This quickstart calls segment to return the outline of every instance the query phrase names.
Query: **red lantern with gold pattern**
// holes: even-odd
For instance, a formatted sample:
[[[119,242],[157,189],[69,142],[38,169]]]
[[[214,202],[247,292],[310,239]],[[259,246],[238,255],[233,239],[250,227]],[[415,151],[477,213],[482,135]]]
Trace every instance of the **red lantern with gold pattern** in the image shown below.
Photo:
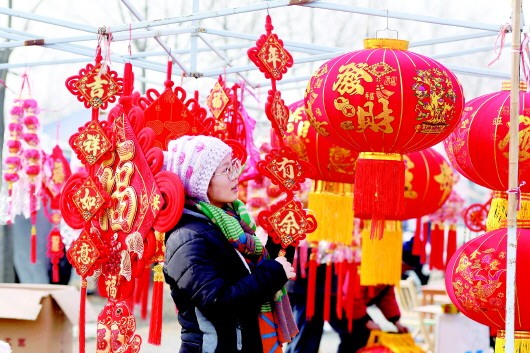
[[[467,102],[464,109],[460,123],[450,136],[444,142],[444,146],[451,164],[463,175],[470,180],[489,189],[505,192],[508,188],[508,155],[510,108],[510,82],[504,82],[502,90],[478,97]],[[519,180],[524,180],[526,175],[530,174],[530,94],[523,89],[519,94]],[[523,192],[530,192],[530,182],[521,188]]]
[[[361,151],[357,164],[355,183],[355,214],[361,217],[369,217],[379,222],[385,219],[395,219],[402,216],[404,202],[402,190],[404,181],[403,154],[424,149],[434,145],[448,136],[459,121],[464,102],[462,89],[454,74],[438,62],[425,56],[407,51],[408,41],[394,39],[366,39],[365,49],[345,54],[326,62],[311,78],[306,90],[305,103],[309,120],[318,132],[349,148]]]
[[[509,161],[508,155],[509,139],[510,101],[510,82],[504,82],[501,90],[478,97],[466,103],[460,124],[444,142],[444,146],[451,164],[463,175],[470,180],[494,191],[486,223],[486,231],[499,229],[506,220],[507,214],[508,169]],[[530,181],[528,177],[530,170],[530,93],[526,92],[526,85],[522,83],[519,95],[519,149],[518,180],[526,182],[521,185],[522,196],[520,209],[517,214],[517,220],[530,220]]]
[[[451,193],[453,184],[453,175],[451,167],[441,154],[437,153],[432,147],[421,151],[408,153],[403,156],[406,165],[404,197],[405,199],[405,210],[402,218],[397,218],[403,220],[417,218],[430,214],[439,209],[445,202]]]
[[[447,266],[445,280],[448,293],[452,301],[464,315],[482,324],[499,329],[504,329],[505,325],[506,301],[506,269],[507,229],[503,228],[486,233],[467,242],[456,251]],[[519,228],[517,232],[517,240],[516,265],[520,270],[516,271],[515,289],[515,330],[530,331],[530,302],[528,298],[530,294],[530,282],[525,271],[530,265],[530,229]]]

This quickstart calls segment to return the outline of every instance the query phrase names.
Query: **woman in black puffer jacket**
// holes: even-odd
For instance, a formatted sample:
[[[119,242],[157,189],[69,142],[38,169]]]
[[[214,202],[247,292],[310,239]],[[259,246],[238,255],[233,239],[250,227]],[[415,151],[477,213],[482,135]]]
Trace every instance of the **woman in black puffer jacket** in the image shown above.
[[[166,257],[164,271],[166,282],[170,285],[172,297],[178,309],[178,319],[182,327],[180,353],[224,353],[239,352],[260,353],[276,345],[276,351],[281,352],[282,341],[289,340],[297,331],[291,312],[286,312],[284,306],[278,305],[275,296],[287,281],[294,276],[294,270],[284,256],[272,260],[268,259],[267,252],[253,232],[254,225],[242,202],[236,199],[240,165],[232,157],[231,148],[219,139],[206,136],[184,136],[169,143],[165,159],[166,169],[175,172],[183,182],[186,195],[186,204],[184,212],[176,228],[166,234]],[[263,327],[267,321],[277,322],[279,314],[281,322],[288,322],[288,332],[272,325],[273,338],[262,337],[265,333]]]

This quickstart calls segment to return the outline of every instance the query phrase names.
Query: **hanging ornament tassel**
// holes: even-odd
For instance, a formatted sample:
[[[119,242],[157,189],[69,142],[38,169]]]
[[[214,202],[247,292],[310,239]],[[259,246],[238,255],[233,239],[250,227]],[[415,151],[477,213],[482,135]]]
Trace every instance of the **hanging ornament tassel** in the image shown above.
[[[447,240],[445,264],[447,264],[455,252],[457,248],[457,229],[455,224],[451,224],[449,227]]]
[[[385,219],[400,219],[404,211],[404,198],[405,166],[402,155],[395,153],[363,152],[358,157],[355,178],[354,204],[355,216],[364,219],[371,219],[372,223],[371,230],[371,238],[381,238],[383,235]]]
[[[79,342],[79,353],[85,353],[85,342],[86,344],[85,335],[86,310],[87,288],[87,282],[86,277],[81,278],[80,299],[80,304],[79,327],[79,336],[78,334]]]
[[[494,191],[492,197],[491,202],[486,221],[486,230],[487,232],[499,229],[501,228],[501,222],[506,221],[507,217],[508,197],[506,192],[502,191]]]
[[[514,336],[514,353],[530,353],[530,331],[515,331]],[[495,348],[494,353],[505,353],[505,347],[506,341],[505,334],[505,330],[498,330],[495,342]]]
[[[353,229],[353,221],[354,217],[353,208],[353,184],[314,180],[308,196],[308,208],[314,213],[318,223],[318,227],[314,232],[307,234],[307,241],[318,241],[323,240],[335,243],[347,244],[351,244],[351,236]]]
[[[421,217],[416,219],[416,226],[415,230],[413,243],[412,252],[413,255],[419,256],[423,253],[422,246],[422,230],[423,230],[422,226]]]
[[[308,286],[307,290],[306,307],[306,319],[311,320],[314,315],[315,307],[316,284],[317,266],[317,259],[318,245],[313,245],[311,248],[311,252],[309,260]]]
[[[31,263],[35,264],[36,263],[37,255],[37,242],[36,231],[36,227],[34,224],[31,226],[30,245],[30,259]]]
[[[443,225],[436,221],[432,227],[430,237],[431,250],[430,255],[430,260],[429,262],[431,269],[445,270],[443,258],[444,254],[444,237],[445,237]]]
[[[301,242],[298,248],[297,248],[299,253],[300,273],[301,278],[305,279],[306,277],[307,279],[307,269],[308,263],[307,265],[309,250],[308,242],[306,241],[302,241],[304,242]]]
[[[162,272],[163,266],[160,262],[153,267],[154,276],[153,279],[153,290],[152,294],[151,315],[148,342],[154,345],[161,345],[162,327],[163,301],[163,291],[164,277]]]
[[[348,331],[352,333],[353,327],[353,316],[355,296],[359,289],[359,285],[358,264],[354,262],[350,262],[347,266],[348,266],[346,285],[347,288],[346,293],[344,305],[346,317],[348,322]]]
[[[346,263],[342,257],[336,264],[335,269],[337,277],[337,286],[336,291],[337,295],[336,304],[336,314],[338,319],[342,319],[343,313],[343,289],[345,274]]]
[[[137,279],[137,284],[135,290],[135,303],[140,304],[141,316],[143,320],[147,319],[148,307],[148,298],[151,275],[151,271],[148,266],[143,272],[142,276]]]
[[[366,222],[361,234],[362,239],[361,244],[362,250],[360,278],[361,285],[366,286],[382,284],[393,285],[398,285],[401,278],[402,252],[402,230],[400,221],[385,221],[384,226],[384,235],[381,239],[371,237],[370,222]]]
[[[324,297],[323,320],[330,322],[331,293],[331,291],[332,273],[333,263],[329,260],[326,264],[325,282],[324,291]]]

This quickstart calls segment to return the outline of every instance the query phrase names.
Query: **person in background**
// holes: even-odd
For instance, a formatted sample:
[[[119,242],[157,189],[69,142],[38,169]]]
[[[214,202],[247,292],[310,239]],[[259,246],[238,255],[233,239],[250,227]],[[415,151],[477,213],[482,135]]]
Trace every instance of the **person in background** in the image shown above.
[[[184,136],[170,142],[164,160],[165,169],[177,174],[183,183],[185,194],[185,209],[175,229],[166,234],[166,253],[164,274],[178,311],[178,319],[181,326],[181,353],[281,352],[282,342],[289,341],[297,331],[290,306],[285,304],[280,291],[287,281],[295,275],[294,269],[285,257],[269,258],[268,252],[254,233],[255,225],[242,202],[238,200],[238,180],[241,170],[241,163],[232,156],[232,148],[213,136]]]
[[[429,282],[430,275],[423,272],[424,265],[421,261],[421,256],[413,254],[413,244],[415,236],[413,235],[411,239],[403,243],[403,253],[402,251],[403,268],[402,279],[406,279],[413,273],[416,275],[421,285],[425,285]]]
[[[388,321],[394,324],[397,332],[404,333],[409,331],[400,321],[400,311],[393,286],[382,285],[378,286],[358,286],[358,291],[354,294],[353,321],[353,329],[349,332],[347,319],[343,313],[342,318],[338,319],[335,308],[337,296],[335,291],[331,292],[330,303],[330,317],[329,324],[341,339],[336,353],[354,353],[367,344],[371,330],[379,330],[380,326],[368,314],[368,307],[373,305],[377,306]],[[294,281],[289,281],[287,288],[295,317],[300,332],[287,347],[285,353],[318,353],[324,326],[323,314],[324,302],[325,263],[323,261],[317,268],[314,314],[311,320],[306,320],[307,278],[302,278],[299,273]],[[332,284],[332,289],[336,288],[337,278],[333,275]]]

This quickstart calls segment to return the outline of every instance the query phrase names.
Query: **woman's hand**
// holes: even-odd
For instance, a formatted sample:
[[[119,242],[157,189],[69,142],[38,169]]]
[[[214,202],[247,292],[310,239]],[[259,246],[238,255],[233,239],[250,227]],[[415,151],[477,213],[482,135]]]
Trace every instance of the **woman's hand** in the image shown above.
[[[295,277],[296,275],[296,273],[293,267],[292,266],[284,256],[280,256],[274,259],[281,264],[282,264],[283,268],[288,279],[291,279]]]
[[[381,327],[376,323],[372,320],[369,320],[366,324],[366,328],[370,330],[381,330]]]
[[[398,321],[397,320],[394,324],[396,327],[399,333],[408,333],[409,331],[407,327],[403,325]]]

